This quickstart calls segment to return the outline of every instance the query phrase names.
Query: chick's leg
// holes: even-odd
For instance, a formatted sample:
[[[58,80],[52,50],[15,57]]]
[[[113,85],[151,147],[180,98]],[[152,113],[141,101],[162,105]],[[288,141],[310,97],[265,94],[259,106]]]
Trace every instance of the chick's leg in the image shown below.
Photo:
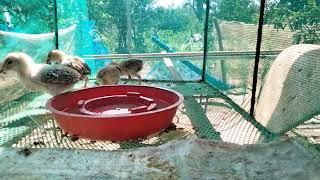
[[[141,85],[141,76],[137,73],[136,73],[132,74],[132,75],[138,78],[139,85]]]
[[[141,85],[141,76],[137,74],[137,76],[139,80],[139,85]]]
[[[84,82],[84,87],[87,87],[87,83],[89,79],[87,75],[84,79],[85,83]]]
[[[131,81],[131,77],[132,76],[128,75],[128,80],[122,84],[127,84],[130,79]]]

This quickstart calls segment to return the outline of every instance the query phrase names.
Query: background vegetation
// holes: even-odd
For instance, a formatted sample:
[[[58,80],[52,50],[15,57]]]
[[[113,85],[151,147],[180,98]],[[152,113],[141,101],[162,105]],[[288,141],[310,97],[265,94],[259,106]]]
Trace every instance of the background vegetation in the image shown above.
[[[60,39],[64,47],[70,47],[73,41],[77,41],[73,46],[77,48],[89,49],[88,39],[93,36],[92,40],[106,46],[110,53],[136,53],[159,52],[164,51],[152,41],[152,37],[157,37],[179,52],[186,51],[199,51],[203,50],[204,23],[206,7],[205,0],[187,0],[181,6],[174,8],[166,8],[155,5],[155,0],[70,0],[57,0],[58,4],[59,28],[66,28],[72,25],[78,25],[78,29],[73,37],[72,35]],[[297,43],[310,43],[319,44],[320,0],[269,0],[266,7],[262,46],[262,50],[280,50]],[[242,51],[255,50],[257,26],[259,11],[259,1],[255,0],[210,0],[210,14],[208,34],[209,38],[209,50]],[[0,0],[0,30],[11,31],[36,34],[54,32],[53,0]],[[229,78],[234,80],[238,77],[247,80],[250,76],[253,59],[229,59],[226,65]],[[219,77],[219,70],[217,70],[217,59],[207,59],[207,71]],[[3,11],[9,12],[14,28],[9,30],[4,28]],[[0,55],[5,54],[2,47],[7,47],[10,40],[5,41],[0,35]],[[201,68],[202,64],[201,59],[192,63]],[[30,49],[36,50],[36,44],[31,42]],[[221,38],[218,37],[217,28],[221,31]],[[223,48],[218,46],[220,38]],[[214,23],[215,18],[218,23],[218,28]],[[88,51],[83,54],[92,53]],[[22,46],[23,42],[18,44]],[[13,49],[16,47],[8,47]]]
[[[151,40],[152,36],[157,36],[169,44],[178,51],[197,51],[202,49],[202,44],[201,40],[193,38],[193,35],[198,34],[203,35],[205,8],[205,0],[187,0],[184,5],[177,8],[167,8],[155,6],[155,0],[133,0],[129,1],[123,0],[94,0],[80,1],[72,0],[68,1],[58,0],[59,20],[59,27],[62,28],[70,25],[79,23],[81,19],[81,14],[86,15],[95,22],[95,31],[112,52],[120,53],[137,52],[135,53],[152,52],[159,52],[160,50]],[[270,0],[267,5],[266,12],[266,19],[265,23],[272,26],[276,29],[281,30],[288,28],[295,33],[291,43],[319,43],[320,0]],[[21,0],[1,0],[0,5],[0,9],[5,9],[10,13],[16,31],[20,31],[28,33],[35,33],[52,32],[54,28],[53,19],[53,0],[33,0],[29,1]],[[248,24],[257,24],[259,5],[256,0],[212,0],[210,4],[211,7],[209,25],[210,31],[209,35],[211,44],[216,43],[217,39],[212,19],[217,18],[219,22],[223,21],[228,22],[240,22]],[[86,13],[80,8],[87,5]],[[217,47],[210,45],[211,50],[217,50]],[[3,24],[3,18],[0,18],[0,24]],[[230,41],[228,38],[223,41]]]

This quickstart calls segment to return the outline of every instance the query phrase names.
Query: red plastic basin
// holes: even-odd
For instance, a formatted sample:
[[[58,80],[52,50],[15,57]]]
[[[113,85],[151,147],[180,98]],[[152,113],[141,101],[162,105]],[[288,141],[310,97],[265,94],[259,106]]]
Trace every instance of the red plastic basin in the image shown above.
[[[82,100],[78,101],[78,105],[80,110],[83,114],[86,114],[96,116],[100,116],[120,114],[126,114],[144,112],[152,110],[157,106],[157,104],[153,99],[142,96],[137,92],[127,92],[127,94],[125,95],[115,95],[102,97],[94,98],[87,100]]]
[[[172,121],[178,106],[183,102],[183,97],[181,94],[171,90],[148,86],[120,85],[112,86],[100,86],[73,91],[60,94],[52,98],[47,102],[46,106],[52,113],[59,127],[63,129],[65,133],[79,137],[94,140],[125,140],[147,136],[151,134],[156,133],[168,127]]]

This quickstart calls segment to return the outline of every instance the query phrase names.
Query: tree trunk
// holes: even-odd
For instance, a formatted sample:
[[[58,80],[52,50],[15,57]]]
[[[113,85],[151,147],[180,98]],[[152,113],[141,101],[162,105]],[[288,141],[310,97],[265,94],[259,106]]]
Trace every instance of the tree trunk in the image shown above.
[[[129,54],[133,53],[132,52],[132,28],[131,13],[131,8],[130,1],[128,1],[130,0],[126,1],[126,9],[127,29],[126,38],[128,42],[127,41],[128,49]]]

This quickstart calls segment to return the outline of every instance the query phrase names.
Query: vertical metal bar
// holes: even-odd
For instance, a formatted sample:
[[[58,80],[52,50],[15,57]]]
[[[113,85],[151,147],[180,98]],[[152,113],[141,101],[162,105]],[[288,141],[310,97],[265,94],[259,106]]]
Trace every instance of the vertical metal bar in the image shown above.
[[[253,80],[253,84],[251,101],[250,114],[253,118],[254,115],[254,113],[256,98],[256,93],[258,74],[258,69],[260,57],[260,53],[262,37],[262,33],[264,20],[265,0],[261,0],[260,7],[260,11],[258,29],[257,36],[256,51],[254,69]]]
[[[210,0],[206,0],[206,13],[205,17],[204,32],[204,46],[203,57],[202,74],[202,79],[200,80],[204,81],[205,80],[206,66],[207,53],[208,37],[208,30],[209,24],[208,26],[209,18],[210,4]]]
[[[55,49],[59,49],[59,40],[58,25],[58,15],[57,4],[57,0],[54,0],[53,4],[54,8],[54,24],[55,36],[54,34],[55,38]]]

